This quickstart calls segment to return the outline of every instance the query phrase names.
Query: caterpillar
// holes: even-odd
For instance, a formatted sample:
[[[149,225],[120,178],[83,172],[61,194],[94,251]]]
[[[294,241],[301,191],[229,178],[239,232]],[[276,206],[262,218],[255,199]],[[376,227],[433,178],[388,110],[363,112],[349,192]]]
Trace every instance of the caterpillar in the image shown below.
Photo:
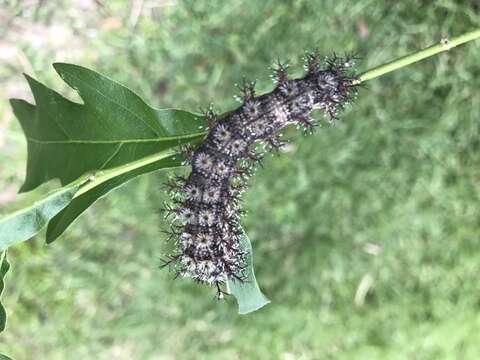
[[[258,163],[262,160],[264,153],[258,150],[257,143],[264,143],[266,149],[279,150],[284,144],[278,132],[288,124],[295,124],[308,133],[313,132],[318,123],[309,113],[319,108],[330,121],[335,120],[342,109],[355,98],[358,83],[352,69],[354,56],[339,57],[335,54],[320,64],[318,52],[312,52],[305,55],[305,75],[299,78],[288,79],[287,64],[279,62],[272,68],[275,87],[271,92],[255,96],[255,82],[244,82],[240,88],[242,105],[231,111],[221,115],[216,114],[211,106],[204,113],[210,130],[198,147],[185,149],[184,153],[192,169],[187,177],[177,177],[166,184],[171,194],[171,202],[165,206],[166,217],[173,217],[168,235],[174,239],[176,251],[164,261],[163,267],[172,264],[178,276],[189,277],[200,283],[216,286],[218,298],[223,298],[222,285],[228,278],[237,281],[244,281],[245,252],[239,246],[241,232],[239,221],[242,214],[241,197],[246,188],[246,183]]]

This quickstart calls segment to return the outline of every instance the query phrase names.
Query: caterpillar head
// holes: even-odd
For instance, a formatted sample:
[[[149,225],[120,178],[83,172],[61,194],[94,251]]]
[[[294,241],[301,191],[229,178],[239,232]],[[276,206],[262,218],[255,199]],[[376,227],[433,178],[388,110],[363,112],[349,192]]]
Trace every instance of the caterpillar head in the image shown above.
[[[338,111],[343,109],[345,105],[351,102],[356,93],[356,87],[355,83],[356,77],[350,75],[344,65],[331,65],[325,69],[321,70],[314,74],[311,78],[314,96],[314,107],[316,108],[323,109],[328,116],[333,119],[336,118]]]

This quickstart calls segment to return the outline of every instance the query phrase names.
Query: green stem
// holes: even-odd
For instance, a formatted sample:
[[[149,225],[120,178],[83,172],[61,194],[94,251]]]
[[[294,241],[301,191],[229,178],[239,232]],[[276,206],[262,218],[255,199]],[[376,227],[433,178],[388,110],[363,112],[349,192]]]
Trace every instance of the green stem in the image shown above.
[[[118,176],[128,172],[153,163],[171,156],[178,155],[178,151],[174,149],[167,149],[132,162],[116,167],[106,170],[97,171],[81,179],[80,182],[83,182],[80,189],[75,193],[74,198],[76,198],[103,183]]]
[[[369,70],[359,75],[358,84],[366,81],[383,75],[409,65],[429,57],[448,50],[464,43],[480,38],[480,28],[451,39],[444,38],[439,43],[426,48],[414,53]]]

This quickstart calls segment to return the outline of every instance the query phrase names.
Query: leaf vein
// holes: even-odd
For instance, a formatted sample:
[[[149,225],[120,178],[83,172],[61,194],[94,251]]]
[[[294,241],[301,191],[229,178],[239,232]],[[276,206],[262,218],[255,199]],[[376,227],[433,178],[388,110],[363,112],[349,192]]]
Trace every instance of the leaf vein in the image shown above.
[[[43,140],[27,137],[28,141],[36,143],[43,145],[64,144],[117,144],[138,143],[161,142],[175,140],[190,139],[198,137],[205,135],[205,132],[199,132],[199,133],[171,136],[155,138],[137,139],[111,140],[89,140],[85,139],[57,140]]]
[[[123,105],[105,94],[89,84],[71,72],[69,72],[70,76],[74,78],[78,81],[82,83],[87,87],[99,94],[106,99],[115,104],[128,113],[139,120],[145,125],[152,130],[155,135],[160,136],[160,135],[157,130],[150,125],[147,121]],[[149,105],[144,104],[147,106]],[[87,103],[84,104],[87,105]]]
[[[115,149],[110,157],[104,162],[100,168],[100,170],[104,169],[115,157],[119,152],[121,148],[123,145],[123,143],[119,143],[117,147]]]

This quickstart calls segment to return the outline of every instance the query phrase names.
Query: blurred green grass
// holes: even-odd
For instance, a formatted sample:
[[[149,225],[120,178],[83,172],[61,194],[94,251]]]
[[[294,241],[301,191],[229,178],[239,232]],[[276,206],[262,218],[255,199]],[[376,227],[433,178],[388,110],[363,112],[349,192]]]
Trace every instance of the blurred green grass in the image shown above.
[[[12,267],[4,299],[9,313],[8,329],[0,338],[0,349],[16,359],[396,359],[478,359],[480,355],[480,271],[478,190],[479,170],[480,42],[473,43],[371,82],[337,124],[307,138],[291,130],[285,135],[293,143],[283,155],[268,157],[264,168],[258,171],[244,200],[249,215],[243,220],[254,246],[257,279],[273,304],[248,316],[237,316],[234,301],[215,303],[212,291],[183,280],[171,281],[172,275],[157,269],[164,244],[158,210],[164,195],[160,186],[166,174],[156,174],[135,180],[96,204],[53,245],[45,247],[42,236],[10,250]],[[369,0],[353,1],[120,1],[98,2],[67,0],[23,6],[9,1],[1,13],[12,21],[0,29],[5,36],[2,45],[15,52],[0,69],[7,96],[25,95],[27,86],[20,76],[22,70],[33,74],[51,86],[67,90],[50,66],[53,61],[67,61],[94,68],[131,87],[154,105],[196,110],[212,101],[222,112],[234,106],[235,84],[245,77],[258,80],[259,90],[271,89],[268,66],[278,57],[291,60],[292,70],[300,73],[302,51],[318,47],[322,53],[355,52],[363,58],[357,66],[362,71],[430,44],[446,36],[459,34],[480,24],[479,5],[474,1],[460,0],[383,2]],[[3,97],[0,103],[0,165],[0,183],[2,190],[20,187],[26,153],[20,130]],[[5,201],[0,212],[7,212],[13,203]],[[29,29],[39,33],[35,39]]]

